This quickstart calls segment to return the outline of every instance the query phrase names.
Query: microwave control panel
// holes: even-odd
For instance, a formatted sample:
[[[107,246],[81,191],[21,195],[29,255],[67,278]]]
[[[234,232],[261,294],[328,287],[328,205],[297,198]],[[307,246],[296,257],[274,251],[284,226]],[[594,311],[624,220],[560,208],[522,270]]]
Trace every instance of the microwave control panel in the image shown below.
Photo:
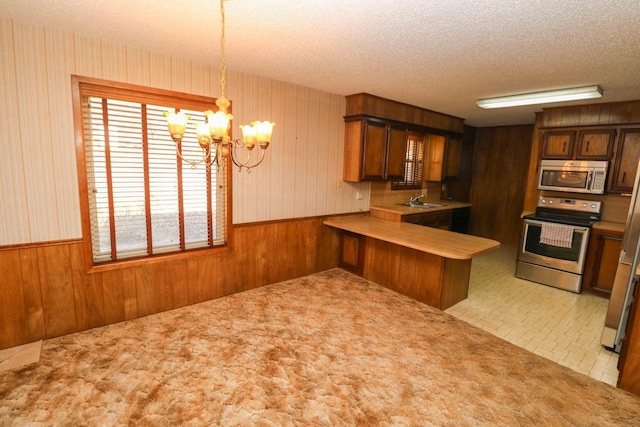
[[[604,192],[606,177],[606,171],[600,170],[594,170],[593,175],[592,190],[599,190],[603,192]]]

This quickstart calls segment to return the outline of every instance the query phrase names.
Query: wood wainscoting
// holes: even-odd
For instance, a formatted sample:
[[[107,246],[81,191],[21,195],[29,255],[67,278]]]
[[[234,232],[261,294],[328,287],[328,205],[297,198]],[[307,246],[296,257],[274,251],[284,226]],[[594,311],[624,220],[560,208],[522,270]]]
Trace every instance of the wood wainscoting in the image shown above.
[[[324,217],[307,218],[238,225],[234,226],[234,247],[233,251],[212,255],[198,255],[188,259],[173,259],[119,269],[89,274],[85,272],[83,246],[81,240],[14,246],[0,249],[0,349],[80,331],[197,303],[235,293],[337,267],[339,256],[339,231],[323,225]]]

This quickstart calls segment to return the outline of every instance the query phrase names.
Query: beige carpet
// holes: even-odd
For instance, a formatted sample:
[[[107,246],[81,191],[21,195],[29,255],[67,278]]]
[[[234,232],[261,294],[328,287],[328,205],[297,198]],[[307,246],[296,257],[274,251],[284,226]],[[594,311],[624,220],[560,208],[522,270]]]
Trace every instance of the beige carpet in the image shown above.
[[[0,373],[0,425],[23,425],[31,423],[46,425],[396,425],[561,425],[640,425],[640,398],[548,361],[443,313],[337,269],[160,314],[45,341],[39,364]]]

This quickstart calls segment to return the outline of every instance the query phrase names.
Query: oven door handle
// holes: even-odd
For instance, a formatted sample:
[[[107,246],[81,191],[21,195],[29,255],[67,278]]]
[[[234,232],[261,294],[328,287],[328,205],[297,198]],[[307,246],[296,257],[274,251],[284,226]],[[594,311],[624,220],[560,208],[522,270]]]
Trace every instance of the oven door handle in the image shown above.
[[[544,223],[559,224],[563,224],[562,223],[550,221],[542,221],[530,219],[524,219],[525,223],[529,224],[542,226]],[[567,225],[568,227],[572,227],[574,231],[583,232],[587,231],[589,229],[588,227],[573,225],[568,224],[564,224],[562,225]]]

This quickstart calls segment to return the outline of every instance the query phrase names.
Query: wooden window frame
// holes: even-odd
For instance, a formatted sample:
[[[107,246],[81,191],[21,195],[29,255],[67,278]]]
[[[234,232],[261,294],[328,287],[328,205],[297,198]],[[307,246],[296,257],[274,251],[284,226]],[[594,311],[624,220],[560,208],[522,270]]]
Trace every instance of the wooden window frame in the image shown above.
[[[404,171],[405,175],[403,181],[391,181],[391,190],[406,190],[421,189],[424,173],[425,139],[423,134],[411,131],[409,131],[407,135],[405,165]],[[407,180],[409,171],[414,170],[413,178],[409,181]],[[415,143],[412,150],[412,142]]]
[[[184,244],[184,211],[178,212],[181,242],[179,251],[168,252],[96,263],[94,261],[91,229],[89,191],[84,134],[84,125],[82,100],[85,95],[138,103],[145,105],[170,105],[175,108],[199,111],[214,109],[216,99],[207,97],[105,80],[72,75],[72,92],[75,142],[81,213],[85,269],[89,272],[107,271],[174,259],[190,258],[196,255],[208,255],[231,251],[233,236],[232,211],[232,177],[231,168],[228,164],[217,171],[226,174],[222,177],[226,182],[226,189],[223,189],[225,201],[220,209],[224,216],[224,244],[191,249],[187,249]],[[176,154],[177,167],[179,171],[183,168],[182,162]],[[212,212],[209,194],[207,210],[210,219]],[[147,208],[146,218],[149,223],[149,212]],[[177,190],[179,198],[183,197],[181,191]],[[145,194],[149,191],[145,187]],[[183,207],[180,200],[179,206]]]

